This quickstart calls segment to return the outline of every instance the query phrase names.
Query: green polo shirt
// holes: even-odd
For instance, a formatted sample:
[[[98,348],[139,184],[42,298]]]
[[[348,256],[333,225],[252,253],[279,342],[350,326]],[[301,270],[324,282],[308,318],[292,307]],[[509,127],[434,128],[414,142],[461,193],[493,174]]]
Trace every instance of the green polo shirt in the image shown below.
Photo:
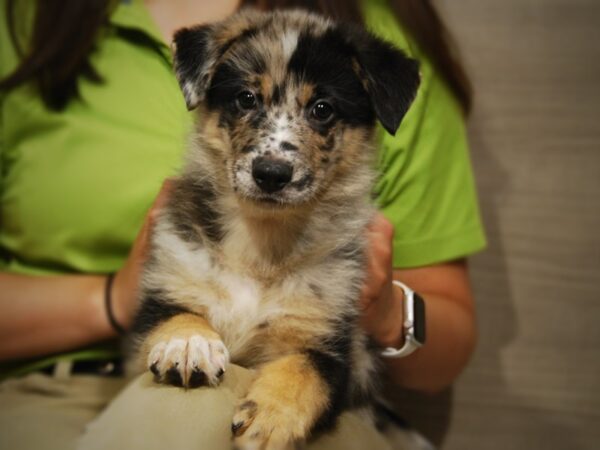
[[[164,178],[176,174],[180,166],[191,119],[172,71],[170,50],[141,0],[118,2],[100,38],[90,61],[105,82],[98,84],[83,78],[79,81],[80,97],[70,102],[64,112],[47,111],[31,84],[0,94],[0,271],[25,274],[106,273],[119,269]],[[433,264],[469,255],[483,248],[485,244],[470,165],[464,122],[458,103],[426,57],[403,30],[383,0],[364,0],[363,11],[367,27],[421,61],[422,82],[416,99],[396,135],[392,136],[380,129],[378,166],[381,174],[375,190],[379,207],[395,226],[394,266],[402,268]],[[0,77],[10,73],[19,62],[11,42],[3,15],[0,19]],[[17,34],[26,43],[27,26],[20,24]],[[30,11],[22,11],[18,17],[32,16]],[[0,10],[4,11],[6,0],[0,0]]]

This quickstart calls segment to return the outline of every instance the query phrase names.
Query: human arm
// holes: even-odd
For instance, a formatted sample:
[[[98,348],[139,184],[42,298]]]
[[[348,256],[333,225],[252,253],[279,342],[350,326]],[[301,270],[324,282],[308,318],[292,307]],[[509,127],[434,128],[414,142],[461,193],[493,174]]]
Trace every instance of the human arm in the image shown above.
[[[427,343],[413,354],[404,358],[385,360],[388,373],[393,382],[408,388],[430,392],[439,391],[453,382],[466,365],[476,343],[475,313],[465,257],[485,248],[485,238],[481,224],[474,180],[471,167],[464,116],[456,99],[427,56],[423,54],[391,16],[374,10],[372,21],[375,30],[420,61],[421,84],[416,97],[396,134],[382,133],[378,142],[378,181],[374,190],[378,208],[391,223],[379,215],[371,228],[368,276],[363,294],[363,325],[381,347],[402,347],[403,291],[391,283],[394,278],[406,284],[424,299],[426,312]]]
[[[466,261],[462,259],[415,268],[393,270],[392,265],[392,248],[393,226],[382,215],[378,215],[371,225],[370,245],[368,255],[368,273],[361,297],[362,315],[362,325],[379,346],[400,348],[403,343],[403,291],[392,284],[392,279],[400,280],[423,297],[426,307],[427,343],[407,358],[386,359],[386,366],[389,377],[397,384],[407,388],[428,392],[436,392],[450,385],[465,367],[475,347],[476,337],[475,314]]]
[[[6,273],[0,273],[0,357],[0,361],[25,358],[70,350],[116,336],[116,332],[109,323],[105,305],[106,275],[77,275],[37,276]],[[166,181],[148,214],[123,267],[116,273],[111,292],[111,306],[117,322],[126,328],[131,324],[136,307],[137,287],[149,240],[150,233],[157,214],[168,193],[169,185]]]
[[[0,295],[0,360],[20,359],[69,350],[111,337],[113,333],[104,313],[103,292],[105,277],[100,275],[35,276],[6,273],[0,273],[0,284],[2,288]]]

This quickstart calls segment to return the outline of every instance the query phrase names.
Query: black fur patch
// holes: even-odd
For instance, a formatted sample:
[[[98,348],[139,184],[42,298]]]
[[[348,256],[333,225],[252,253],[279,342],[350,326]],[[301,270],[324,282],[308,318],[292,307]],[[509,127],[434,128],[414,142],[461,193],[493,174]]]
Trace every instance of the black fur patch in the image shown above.
[[[212,82],[207,75],[201,78],[200,73],[208,73],[208,64],[211,45],[214,45],[213,38],[214,29],[209,25],[180,29],[174,36],[174,41],[176,49],[174,60],[175,72],[182,88],[187,84],[192,84],[199,98],[202,98],[204,93]],[[228,41],[218,49],[217,61],[224,56],[227,51],[243,42],[256,36],[260,30],[256,26],[243,31],[237,36]],[[265,72],[267,66],[263,56],[254,51],[245,55],[250,70],[259,75]],[[192,109],[197,105],[192,102],[191,98],[185,91],[188,109]]]
[[[324,342],[325,351],[311,349],[307,350],[310,361],[329,388],[330,395],[328,408],[317,421],[313,429],[315,433],[326,431],[335,426],[338,417],[348,405],[348,397],[351,367],[350,365],[351,337],[350,321],[339,322],[338,331]]]
[[[153,290],[145,293],[142,299],[140,308],[134,319],[131,331],[135,334],[146,334],[159,325],[170,318],[180,314],[189,312],[187,309],[181,306],[171,303],[163,291]]]
[[[418,62],[406,57],[401,51],[358,27],[345,25],[330,29],[322,35],[317,37],[305,33],[300,36],[297,47],[289,63],[288,70],[302,80],[306,80],[317,85],[317,97],[332,100],[337,118],[352,126],[372,126],[376,115],[387,131],[394,134],[415,96],[419,83]],[[359,68],[353,66],[352,61],[358,62]]]
[[[194,236],[197,232],[195,226],[199,226],[202,230],[205,236],[212,242],[220,242],[223,237],[223,229],[220,223],[221,217],[215,205],[217,196],[215,191],[211,184],[205,181],[201,182],[195,182],[192,180],[179,180],[174,190],[169,208],[169,212],[171,220],[181,238],[187,241],[193,240]]]
[[[217,67],[210,86],[207,92],[207,104],[210,109],[221,111],[221,120],[231,127],[236,123],[241,114],[236,104],[236,97],[242,91],[247,89],[247,85],[244,79],[244,75],[239,69],[229,62],[224,62]]]
[[[279,85],[275,85],[273,89],[271,100],[272,105],[277,105],[281,103],[282,95],[282,87]]]
[[[249,111],[242,111],[238,106],[236,100],[239,93],[249,89],[249,84],[246,79],[247,75],[230,62],[224,62],[217,67],[210,86],[207,92],[207,104],[210,109],[220,111],[219,126],[225,128],[232,129],[239,124],[242,117],[246,116],[250,127],[256,129],[260,129],[266,118],[266,113],[264,108],[262,95],[257,94],[257,106],[253,109]]]
[[[280,144],[280,149],[286,151],[298,151],[298,146],[286,141],[282,141]]]
[[[206,62],[208,59],[208,50],[211,38],[210,34],[211,30],[210,26],[199,26],[191,28],[185,28],[176,32],[174,36],[174,41],[176,49],[174,57],[174,68],[179,82],[182,87],[187,83],[193,83],[197,94],[201,95],[206,88],[203,80],[199,80],[199,76],[206,67]],[[186,93],[186,102],[189,110],[197,106],[192,102],[190,97]]]
[[[256,147],[252,145],[246,145],[241,149],[241,153],[245,154],[250,153],[256,150]]]
[[[316,86],[315,95],[311,102],[321,99],[328,99],[334,107],[336,118],[351,126],[372,126],[375,122],[375,114],[368,95],[352,67],[351,61],[356,52],[353,46],[348,43],[337,29],[326,31],[322,36],[316,37],[308,33],[302,33],[299,38],[297,46],[289,62],[288,67],[289,72],[299,80],[311,83]],[[335,120],[324,127],[314,123],[314,128],[322,134],[334,124]]]
[[[376,38],[362,29],[350,29],[349,34],[357,46],[358,52],[357,59],[366,77],[365,82],[376,114],[385,129],[393,136],[414,99],[420,82],[419,67],[418,62],[405,56],[402,52],[386,42]]]

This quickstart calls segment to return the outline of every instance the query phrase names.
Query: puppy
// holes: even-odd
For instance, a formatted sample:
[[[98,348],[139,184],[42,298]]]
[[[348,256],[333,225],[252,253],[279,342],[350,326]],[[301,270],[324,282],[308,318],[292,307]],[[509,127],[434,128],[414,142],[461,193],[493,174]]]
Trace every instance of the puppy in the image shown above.
[[[232,425],[234,448],[290,449],[314,433],[332,427],[343,410],[356,407],[368,411],[377,395],[378,353],[359,325],[358,299],[365,274],[365,229],[375,212],[370,200],[374,170],[372,141],[377,118],[388,132],[395,133],[417,90],[419,79],[417,63],[358,27],[342,25],[302,11],[262,13],[248,9],[220,23],[181,30],[174,37],[174,66],[189,109],[195,109],[198,119],[183,172],[176,182],[169,202],[158,221],[142,283],[141,304],[133,329],[133,360],[141,370],[151,370],[158,382],[189,388],[220,383],[230,361],[258,369],[258,375],[234,414]]]

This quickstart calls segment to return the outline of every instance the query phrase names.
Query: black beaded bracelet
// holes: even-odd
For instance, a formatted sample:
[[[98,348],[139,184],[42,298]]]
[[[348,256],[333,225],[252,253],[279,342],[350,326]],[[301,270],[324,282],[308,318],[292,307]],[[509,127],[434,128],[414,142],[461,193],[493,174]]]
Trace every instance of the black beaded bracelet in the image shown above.
[[[109,322],[113,328],[118,334],[122,335],[126,333],[126,331],[117,321],[114,316],[112,309],[112,287],[115,276],[115,273],[110,273],[107,277],[105,285],[105,307],[107,315]]]

